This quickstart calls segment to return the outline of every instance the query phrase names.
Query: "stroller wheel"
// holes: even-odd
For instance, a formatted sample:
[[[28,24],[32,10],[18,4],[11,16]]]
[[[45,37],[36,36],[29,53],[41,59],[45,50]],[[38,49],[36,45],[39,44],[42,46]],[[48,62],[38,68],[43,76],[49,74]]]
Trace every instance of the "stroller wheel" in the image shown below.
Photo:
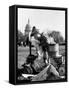
[[[60,76],[64,76],[65,74],[65,68],[64,67],[60,67],[59,70],[59,74]]]

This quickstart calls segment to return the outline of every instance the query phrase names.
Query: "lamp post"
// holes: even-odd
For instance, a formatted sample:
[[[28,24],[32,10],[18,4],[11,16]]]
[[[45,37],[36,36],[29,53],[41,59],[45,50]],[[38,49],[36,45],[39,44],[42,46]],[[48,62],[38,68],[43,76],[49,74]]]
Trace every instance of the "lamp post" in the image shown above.
[[[30,38],[31,33],[30,31],[29,36],[29,50],[31,56],[31,36]]]
[[[29,40],[29,46],[30,56],[31,54],[31,42]]]

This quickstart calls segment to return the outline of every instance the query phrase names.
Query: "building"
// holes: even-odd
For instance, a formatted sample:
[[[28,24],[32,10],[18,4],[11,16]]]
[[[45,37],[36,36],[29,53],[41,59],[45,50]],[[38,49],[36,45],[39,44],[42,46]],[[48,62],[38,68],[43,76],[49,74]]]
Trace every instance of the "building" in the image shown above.
[[[31,31],[30,20],[28,18],[28,23],[26,24],[25,31],[25,35],[29,36],[29,34]]]

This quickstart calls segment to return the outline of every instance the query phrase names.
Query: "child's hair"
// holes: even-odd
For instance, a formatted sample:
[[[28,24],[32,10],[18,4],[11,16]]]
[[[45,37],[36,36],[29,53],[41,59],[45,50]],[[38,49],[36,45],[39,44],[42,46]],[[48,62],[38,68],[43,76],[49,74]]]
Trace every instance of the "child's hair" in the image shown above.
[[[38,32],[35,26],[33,26],[32,30],[31,37],[38,33]]]
[[[48,53],[48,48],[49,46],[47,40],[47,38],[43,35],[41,35],[41,37],[37,39],[41,42],[40,43],[39,45],[41,46],[43,51],[46,52],[47,51]]]

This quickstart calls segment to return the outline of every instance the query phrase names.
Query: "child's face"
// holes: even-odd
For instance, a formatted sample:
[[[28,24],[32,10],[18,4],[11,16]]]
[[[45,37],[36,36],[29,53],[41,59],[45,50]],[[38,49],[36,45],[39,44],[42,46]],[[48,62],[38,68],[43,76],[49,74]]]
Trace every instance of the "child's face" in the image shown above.
[[[31,42],[34,47],[38,48],[39,46],[39,42],[36,38],[35,40],[35,37],[31,37]]]

